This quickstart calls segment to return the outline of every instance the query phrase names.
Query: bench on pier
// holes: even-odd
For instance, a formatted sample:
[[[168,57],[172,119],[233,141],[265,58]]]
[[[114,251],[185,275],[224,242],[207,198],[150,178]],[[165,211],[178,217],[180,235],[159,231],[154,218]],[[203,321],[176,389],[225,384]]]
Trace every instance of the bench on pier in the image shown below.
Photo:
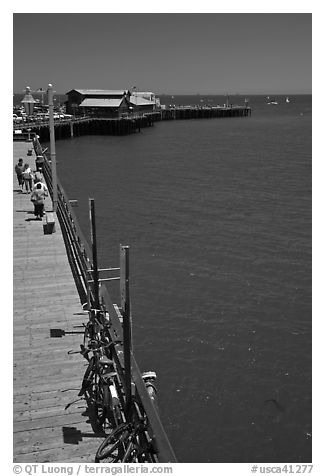
[[[55,224],[54,213],[50,212],[46,212],[46,213],[43,220],[43,230],[44,234],[51,234],[55,232]]]

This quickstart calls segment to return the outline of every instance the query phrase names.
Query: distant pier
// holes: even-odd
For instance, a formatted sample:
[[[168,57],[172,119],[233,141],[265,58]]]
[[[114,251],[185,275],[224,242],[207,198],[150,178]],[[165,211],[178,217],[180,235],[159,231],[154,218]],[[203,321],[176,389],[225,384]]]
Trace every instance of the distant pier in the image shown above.
[[[226,106],[204,107],[179,106],[166,109],[161,111],[161,120],[173,120],[196,119],[218,118],[243,117],[247,117],[251,115],[251,108],[244,106]]]
[[[139,132],[144,128],[153,126],[155,122],[175,120],[202,119],[225,118],[239,118],[251,116],[251,108],[244,106],[221,106],[211,107],[179,106],[164,109],[154,112],[119,118],[76,117],[72,119],[62,120],[55,121],[55,136],[57,140],[86,135],[127,135]],[[48,121],[41,121],[39,122],[27,122],[22,125],[18,124],[14,125],[14,140],[19,140],[18,130],[25,134],[29,131],[38,134],[40,142],[50,142]]]

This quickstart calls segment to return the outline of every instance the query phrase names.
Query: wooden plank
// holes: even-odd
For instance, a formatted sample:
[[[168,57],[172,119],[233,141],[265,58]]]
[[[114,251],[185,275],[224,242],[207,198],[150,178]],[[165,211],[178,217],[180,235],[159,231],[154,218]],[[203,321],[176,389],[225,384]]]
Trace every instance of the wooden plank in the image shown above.
[[[66,427],[56,432],[53,432],[49,437],[47,432],[40,438],[35,438],[32,431],[27,443],[21,441],[18,446],[20,454],[28,453],[35,452],[39,452],[49,450],[61,449],[65,439],[70,439],[70,446],[75,445],[81,446],[82,442],[88,441],[85,438],[92,438],[92,454],[89,449],[89,454],[87,454],[87,459],[90,458],[94,462],[94,455],[98,446],[102,442],[102,437],[97,437],[88,433],[89,436],[84,437],[79,427]]]
[[[43,409],[54,411],[59,408],[61,412],[65,407],[66,405],[78,400],[78,391],[76,390],[72,391],[62,392],[58,391],[53,395],[50,396],[45,394],[42,394],[44,398],[35,400],[29,400],[27,396],[22,394],[20,400],[17,399],[13,404],[15,418],[23,419],[27,413],[31,414],[36,411],[43,411]],[[86,404],[84,400],[80,400],[74,404],[74,407],[81,407],[83,404],[86,409]]]
[[[66,390],[51,389],[31,394],[27,393],[16,394],[14,397],[14,408],[17,404],[17,408],[28,405],[29,408],[33,409],[42,408],[43,405],[49,405],[50,407],[51,402],[60,401],[62,406],[63,406],[70,401],[75,399],[79,390],[79,386],[78,388],[70,390],[64,391]]]
[[[40,418],[34,418],[31,420],[27,420],[14,422],[14,433],[31,430],[38,429],[46,428],[50,429],[56,427],[62,427],[68,425],[80,423],[85,418],[81,415],[81,411],[80,413],[65,414]]]
[[[53,402],[49,403],[47,399],[45,408],[38,407],[34,410],[19,411],[16,406],[14,406],[15,414],[14,418],[14,422],[22,422],[33,421],[46,418],[60,416],[64,416],[68,415],[64,405],[62,405],[62,400],[60,400],[60,405],[53,406]],[[83,405],[80,403],[69,407],[69,415],[77,413],[80,419],[80,408],[82,408],[83,413],[87,408],[85,400]]]

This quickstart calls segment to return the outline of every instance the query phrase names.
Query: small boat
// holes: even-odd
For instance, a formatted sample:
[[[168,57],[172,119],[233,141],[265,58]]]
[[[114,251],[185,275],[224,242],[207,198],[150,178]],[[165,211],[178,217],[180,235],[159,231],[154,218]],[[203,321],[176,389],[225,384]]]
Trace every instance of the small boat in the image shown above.
[[[272,105],[278,105],[278,103],[275,99],[271,99],[268,95],[267,97],[267,104]]]
[[[290,100],[288,96],[287,96],[285,101],[286,103],[290,103]]]

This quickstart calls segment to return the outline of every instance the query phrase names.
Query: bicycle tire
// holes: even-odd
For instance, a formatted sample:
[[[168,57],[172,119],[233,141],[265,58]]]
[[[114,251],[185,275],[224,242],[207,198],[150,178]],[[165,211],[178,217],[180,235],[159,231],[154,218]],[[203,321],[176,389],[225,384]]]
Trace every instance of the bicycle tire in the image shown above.
[[[97,421],[104,431],[108,428],[112,427],[109,417],[109,409],[110,409],[108,397],[108,390],[105,385],[101,384],[99,375],[96,373],[94,377],[94,381],[93,385],[94,389],[94,409]]]
[[[99,462],[105,459],[111,460],[107,462],[119,462],[122,460],[121,456],[121,452],[123,449],[123,444],[129,434],[129,423],[124,423],[115,429],[105,438],[96,451],[95,462]],[[125,435],[122,434],[125,433]]]

